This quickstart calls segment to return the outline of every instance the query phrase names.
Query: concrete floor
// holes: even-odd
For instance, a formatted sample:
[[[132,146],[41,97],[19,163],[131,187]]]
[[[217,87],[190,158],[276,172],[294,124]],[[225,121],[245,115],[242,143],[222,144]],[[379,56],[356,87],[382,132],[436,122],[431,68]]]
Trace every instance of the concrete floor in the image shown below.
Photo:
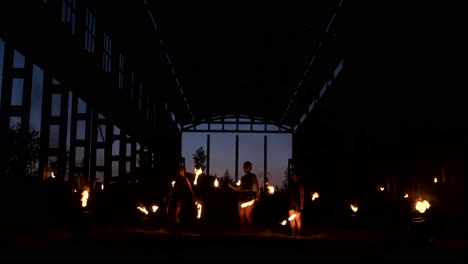
[[[317,227],[309,230],[302,238],[292,238],[283,230],[258,230],[254,233],[243,235],[237,232],[199,232],[182,230],[177,234],[168,233],[164,229],[144,230],[135,228],[99,230],[94,230],[79,236],[66,235],[47,238],[47,234],[30,239],[3,241],[0,253],[0,261],[33,261],[42,260],[79,261],[86,262],[104,260],[134,263],[142,261],[199,260],[234,261],[248,260],[269,261],[283,261],[287,262],[295,260],[308,261],[327,260],[367,260],[377,263],[410,260],[438,261],[446,263],[466,263],[467,258],[468,243],[458,243],[436,239],[426,243],[420,243],[411,239],[408,234],[395,232],[352,230],[340,228],[331,228]]]

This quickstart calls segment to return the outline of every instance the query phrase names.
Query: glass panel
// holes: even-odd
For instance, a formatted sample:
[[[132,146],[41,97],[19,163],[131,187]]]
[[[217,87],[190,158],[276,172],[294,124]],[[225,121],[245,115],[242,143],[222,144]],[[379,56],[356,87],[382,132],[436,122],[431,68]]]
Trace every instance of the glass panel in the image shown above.
[[[97,142],[105,142],[106,136],[106,125],[99,125],[98,128]]]
[[[49,148],[59,148],[59,132],[60,126],[58,125],[50,125],[49,128]]]
[[[30,130],[37,131],[40,137],[41,120],[42,112],[42,107],[43,85],[43,71],[39,66],[33,65],[32,85],[31,98],[30,120],[29,126]]]
[[[75,154],[75,166],[78,167],[83,167],[84,165],[84,160],[85,148],[83,147],[76,147]]]
[[[9,128],[12,129],[20,129],[21,125],[21,117],[13,116],[12,115],[9,119]]]
[[[96,182],[101,183],[105,182],[104,181],[104,171],[96,171],[95,178],[96,176]],[[101,188],[101,186],[97,186],[98,189],[98,187]]]
[[[104,149],[100,148],[98,149],[96,149],[96,166],[104,166],[105,160],[105,154]]]
[[[120,153],[120,142],[119,140],[115,140],[112,145],[112,155],[114,156],[118,156]]]
[[[85,140],[86,130],[86,121],[84,120],[79,120],[77,121],[76,134],[76,140]]]
[[[78,113],[85,113],[87,112],[86,107],[86,102],[85,102],[80,98],[78,98],[77,114]]]
[[[52,94],[51,109],[51,116],[60,116],[61,102],[61,94]]]
[[[236,130],[237,128],[235,124],[225,124],[224,127],[225,130]]]
[[[239,130],[246,131],[250,131],[251,126],[247,124],[239,124]]]
[[[115,177],[119,176],[119,161],[112,161],[112,176]]]
[[[119,127],[115,126],[113,126],[113,134],[116,135],[120,135],[120,131]]]
[[[22,105],[23,95],[23,89],[24,79],[22,79],[16,78],[12,80],[12,86],[11,105],[14,106],[20,106]]]
[[[127,161],[126,164],[126,172],[128,175],[131,171],[131,162]]]
[[[25,56],[23,54],[16,50],[14,50],[13,68],[24,68],[25,66]]]
[[[131,156],[131,143],[127,143],[126,148],[126,156],[129,157]]]

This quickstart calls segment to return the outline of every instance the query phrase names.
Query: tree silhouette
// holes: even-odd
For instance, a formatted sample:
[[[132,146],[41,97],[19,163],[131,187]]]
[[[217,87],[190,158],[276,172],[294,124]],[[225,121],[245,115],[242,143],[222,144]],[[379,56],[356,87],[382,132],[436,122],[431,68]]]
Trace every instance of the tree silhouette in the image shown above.
[[[286,169],[284,172],[284,177],[283,179],[281,188],[278,190],[281,192],[286,192],[288,190],[289,180],[289,171]]]
[[[234,184],[234,180],[227,169],[226,170],[223,176],[220,180],[222,183],[226,185],[230,183],[233,184]]]
[[[196,169],[200,168],[203,170],[205,170],[206,155],[204,150],[203,147],[199,147],[193,155],[194,164]]]
[[[38,166],[37,168],[39,152],[39,139],[38,132],[33,130],[31,131],[25,132],[19,129],[9,129],[6,136],[1,152],[2,154],[0,158],[0,173],[3,179],[15,179],[19,180],[23,177],[30,178],[38,175]]]

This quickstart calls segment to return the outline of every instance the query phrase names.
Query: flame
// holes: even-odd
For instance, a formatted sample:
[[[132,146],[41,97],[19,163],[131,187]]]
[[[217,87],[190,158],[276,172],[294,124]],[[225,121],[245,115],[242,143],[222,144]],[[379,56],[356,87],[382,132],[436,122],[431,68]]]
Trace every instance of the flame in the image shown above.
[[[156,212],[159,207],[155,205],[152,206],[152,211],[155,212]]]
[[[437,177],[434,178],[434,183],[437,183],[438,181]]]
[[[202,206],[200,203],[197,203],[197,219],[200,219],[201,218],[201,214]]]
[[[378,188],[381,190],[379,191],[384,191],[385,188],[383,187]]]
[[[404,198],[408,198],[409,197],[407,193],[405,193]]]
[[[255,199],[252,200],[248,202],[242,203],[241,206],[243,208],[250,206],[253,204],[254,204],[255,200]]]
[[[424,213],[426,210],[430,208],[430,203],[428,201],[420,199],[418,199],[415,206],[416,210],[420,212],[420,213]]]
[[[104,190],[104,184],[101,184],[101,190]]]
[[[239,179],[236,183],[236,186],[240,186],[240,181]]]
[[[216,178],[214,182],[214,187],[219,187],[219,184],[217,178]]]
[[[77,189],[72,190],[75,192],[77,192]]]
[[[274,194],[275,190],[273,186],[267,186],[268,190],[269,195],[270,194]]]
[[[147,215],[148,215],[149,212],[147,210],[145,206],[138,206],[137,209],[139,209],[139,210]]]
[[[294,218],[298,215],[297,214],[293,214],[287,219],[290,221],[292,221],[294,219],[296,219]]]
[[[350,207],[353,212],[357,212],[358,208],[358,206],[353,204],[351,204]]]
[[[197,185],[197,180],[199,175],[202,174],[202,170],[201,168],[197,169],[195,167],[194,171],[196,176],[195,175],[194,185]]]
[[[175,184],[175,181],[173,181],[171,182],[172,186],[173,188]]]
[[[312,201],[318,198],[319,198],[319,196],[318,192],[314,192],[312,196]]]
[[[86,207],[87,205],[87,201],[89,197],[89,191],[90,190],[86,189],[82,192],[81,196],[82,195],[81,201],[82,203],[82,207]]]
[[[285,220],[283,220],[280,224],[284,226],[285,225],[287,224],[287,221]]]
[[[54,172],[49,173],[51,174],[51,178],[55,178],[56,177],[54,173]]]

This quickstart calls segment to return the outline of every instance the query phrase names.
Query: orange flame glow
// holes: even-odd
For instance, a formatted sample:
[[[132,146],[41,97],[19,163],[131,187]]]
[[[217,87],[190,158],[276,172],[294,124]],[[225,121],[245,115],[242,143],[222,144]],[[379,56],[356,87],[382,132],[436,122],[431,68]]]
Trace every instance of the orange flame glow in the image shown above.
[[[236,186],[240,186],[240,181],[239,179],[236,183]]]
[[[219,187],[219,184],[217,178],[216,178],[214,182],[214,187]]]
[[[87,202],[89,198],[89,190],[87,187],[84,191],[83,189],[82,195],[81,193],[82,197],[81,199],[82,205],[82,207],[86,207],[87,206]]]
[[[253,205],[255,201],[255,199],[252,200],[248,202],[242,203],[241,206],[243,208]]]
[[[267,186],[268,190],[269,195],[270,194],[274,194],[275,190],[274,186]]]
[[[421,213],[423,213],[428,209],[429,209],[431,205],[430,204],[428,201],[424,200],[423,201],[420,197],[416,202],[415,209]]]
[[[197,203],[197,219],[200,219],[201,217],[202,205],[199,203]]]
[[[290,221],[294,220],[296,218],[297,214],[293,214],[287,219]]]
[[[145,206],[138,206],[137,209],[139,209],[139,210],[147,215],[148,215],[149,212],[147,210]]]
[[[194,169],[195,175],[194,185],[197,185],[197,180],[199,175],[203,173],[201,172],[203,172],[201,168],[197,169],[196,168]]]
[[[315,199],[319,198],[319,196],[318,192],[314,192],[312,196],[312,201],[316,200]]]
[[[155,205],[152,206],[152,211],[155,212],[157,211],[159,207]]]
[[[353,212],[357,212],[358,210],[358,206],[354,204],[351,204],[350,207]]]

